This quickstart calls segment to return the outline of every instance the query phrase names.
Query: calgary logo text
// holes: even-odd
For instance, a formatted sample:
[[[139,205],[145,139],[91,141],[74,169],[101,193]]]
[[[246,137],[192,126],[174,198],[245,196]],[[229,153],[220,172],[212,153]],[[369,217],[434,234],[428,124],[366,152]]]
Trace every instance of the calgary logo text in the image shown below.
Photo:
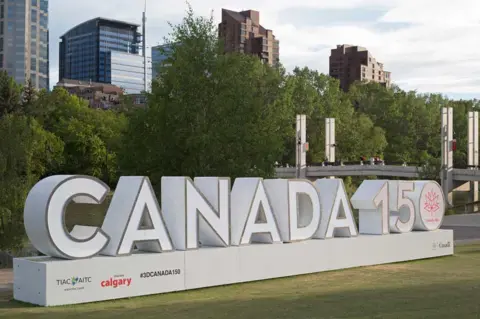
[[[130,286],[132,279],[133,278],[126,278],[122,275],[117,275],[112,278],[112,277],[107,280],[105,280],[101,281],[101,287],[111,287],[116,288],[122,286]]]

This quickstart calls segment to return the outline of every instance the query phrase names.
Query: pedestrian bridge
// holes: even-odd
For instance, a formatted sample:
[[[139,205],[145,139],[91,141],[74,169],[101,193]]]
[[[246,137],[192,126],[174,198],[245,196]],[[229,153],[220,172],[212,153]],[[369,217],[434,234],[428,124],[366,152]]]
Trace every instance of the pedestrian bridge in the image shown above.
[[[315,166],[306,168],[306,178],[313,179],[331,176],[339,177],[354,176],[385,176],[411,178],[420,178],[421,168],[413,166],[378,165],[347,165],[345,166]],[[296,175],[296,167],[292,167],[282,168],[276,168],[276,176],[280,178],[294,178]]]
[[[421,178],[422,167],[410,166],[384,165],[347,165],[343,166],[314,166],[306,168],[306,179],[314,179],[332,176],[338,177],[355,176],[382,176],[389,177],[414,178]],[[453,169],[453,180],[456,182],[480,181],[480,170],[474,169]],[[280,168],[276,168],[276,176],[279,178],[296,178],[296,167],[282,167]]]

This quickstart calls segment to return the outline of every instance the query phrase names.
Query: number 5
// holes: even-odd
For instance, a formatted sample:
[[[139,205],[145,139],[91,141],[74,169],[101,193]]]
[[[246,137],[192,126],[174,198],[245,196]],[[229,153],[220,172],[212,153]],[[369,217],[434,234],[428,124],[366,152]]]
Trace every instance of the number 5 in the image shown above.
[[[391,233],[405,233],[410,232],[413,228],[415,220],[415,206],[413,201],[404,194],[407,192],[414,192],[414,182],[402,181],[396,182],[389,182],[390,200],[389,207],[390,213],[389,224]]]

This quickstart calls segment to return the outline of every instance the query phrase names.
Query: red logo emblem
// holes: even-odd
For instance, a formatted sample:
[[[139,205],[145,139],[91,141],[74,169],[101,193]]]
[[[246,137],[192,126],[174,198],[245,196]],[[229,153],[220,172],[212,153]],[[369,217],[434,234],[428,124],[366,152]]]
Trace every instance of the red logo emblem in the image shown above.
[[[439,194],[438,194],[432,190],[425,195],[425,199],[424,206],[425,211],[429,213],[431,218],[424,221],[428,222],[438,222],[438,218],[435,218],[435,213],[440,209],[440,205]]]

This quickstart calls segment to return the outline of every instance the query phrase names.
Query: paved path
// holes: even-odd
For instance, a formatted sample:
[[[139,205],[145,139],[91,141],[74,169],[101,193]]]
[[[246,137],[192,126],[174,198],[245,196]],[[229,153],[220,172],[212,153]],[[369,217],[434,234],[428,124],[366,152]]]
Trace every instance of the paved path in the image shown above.
[[[444,216],[443,226],[450,227],[454,226],[456,227],[460,226],[465,227],[480,227],[480,213],[477,213],[473,214],[463,214]]]
[[[0,269],[0,292],[9,291],[11,291],[13,288],[13,270],[11,269]]]
[[[476,241],[480,241],[480,214],[467,214],[453,215],[445,216],[442,228],[445,229],[454,229],[454,239],[457,243],[464,242]]]

